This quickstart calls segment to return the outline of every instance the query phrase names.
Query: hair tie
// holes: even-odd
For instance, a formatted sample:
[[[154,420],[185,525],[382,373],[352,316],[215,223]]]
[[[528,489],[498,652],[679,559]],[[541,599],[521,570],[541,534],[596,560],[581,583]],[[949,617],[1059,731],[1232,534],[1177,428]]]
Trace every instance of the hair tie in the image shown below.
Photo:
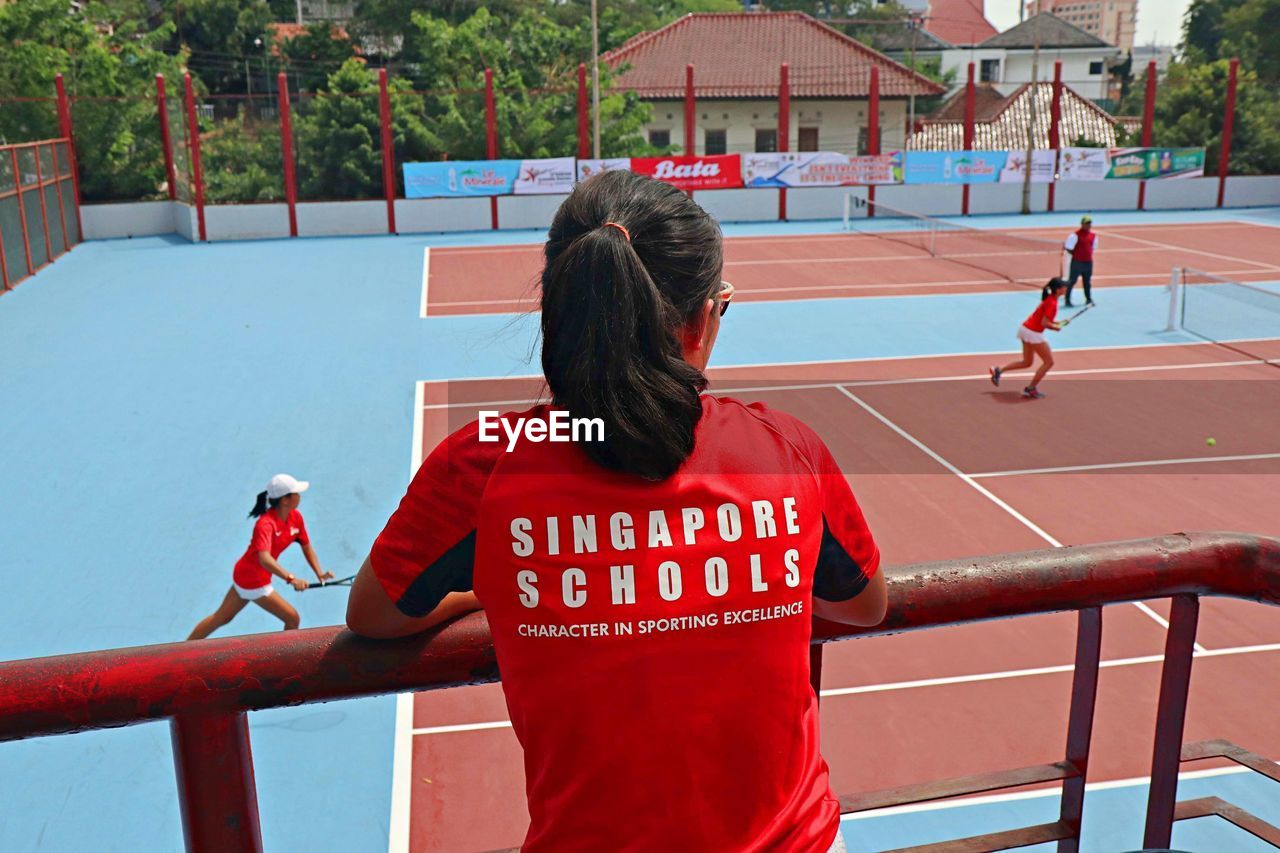
[[[631,236],[627,228],[618,223],[610,221],[605,223],[603,227],[610,227],[615,228],[621,232],[629,244],[631,241]]]

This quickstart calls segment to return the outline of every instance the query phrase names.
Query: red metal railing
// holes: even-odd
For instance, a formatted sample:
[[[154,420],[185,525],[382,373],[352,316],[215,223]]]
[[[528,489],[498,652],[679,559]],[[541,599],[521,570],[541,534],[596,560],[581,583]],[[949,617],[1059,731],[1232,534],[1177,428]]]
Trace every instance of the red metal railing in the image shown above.
[[[1080,612],[1066,754],[1060,762],[844,797],[841,810],[848,813],[1044,782],[1063,782],[1059,821],[931,846],[929,850],[993,850],[1057,840],[1060,852],[1078,849],[1098,675],[1103,605],[1170,596],[1173,600],[1159,699],[1145,839],[1147,847],[1167,847],[1173,821],[1215,813],[1265,839],[1280,840],[1280,830],[1216,798],[1175,803],[1179,762],[1223,756],[1280,781],[1279,765],[1223,741],[1181,745],[1200,596],[1226,596],[1280,606],[1280,541],[1242,534],[1202,533],[899,567],[888,570],[891,606],[884,624],[868,630],[819,622],[812,656],[815,690],[821,675],[821,644],[856,637],[1058,611]],[[194,851],[261,850],[261,843],[246,711],[405,691],[437,689],[497,680],[496,663],[483,614],[472,614],[430,634],[398,641],[369,641],[336,627],[48,657],[0,664],[6,699],[0,709],[0,741],[123,726],[161,718],[172,721],[175,760],[187,848]]]
[[[0,212],[11,205],[16,216],[0,217],[0,292],[6,291],[55,260],[80,241],[79,208],[74,180],[74,168],[70,146],[66,137],[4,146],[0,146]],[[5,231],[5,222],[9,222],[9,232]]]

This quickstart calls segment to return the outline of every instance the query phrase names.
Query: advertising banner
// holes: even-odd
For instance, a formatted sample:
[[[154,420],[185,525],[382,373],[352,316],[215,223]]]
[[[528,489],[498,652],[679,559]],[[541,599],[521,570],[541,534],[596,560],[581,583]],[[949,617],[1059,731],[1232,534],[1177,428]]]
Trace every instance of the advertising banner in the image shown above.
[[[1204,174],[1205,148],[1112,148],[1110,152],[1110,166],[1107,179],[1149,179],[1198,177]]]
[[[406,198],[465,197],[479,197],[511,194],[518,176],[521,160],[495,160],[491,161],[454,161],[407,163],[403,166]]]
[[[631,169],[636,172],[671,184],[683,190],[720,189],[742,187],[741,156],[737,154],[723,155],[651,157],[631,158]]]
[[[812,187],[899,183],[902,179],[902,155],[900,151],[879,155],[853,156],[830,152],[789,152],[785,153],[754,153],[742,155],[742,180],[746,187]]]
[[[577,180],[581,181],[599,172],[619,169],[626,170],[631,168],[631,158],[612,158],[610,159],[577,159]]]
[[[941,184],[992,183],[997,182],[1005,164],[1006,152],[982,151],[911,151],[906,153],[905,183],[910,184]]]
[[[1106,179],[1110,166],[1109,150],[1102,148],[1079,148],[1070,147],[1061,149],[1059,162],[1058,179],[1062,181],[1100,181]]]
[[[576,178],[575,158],[570,157],[564,158],[520,160],[518,175],[514,184],[514,193],[518,195],[533,194],[566,194],[572,191]]]
[[[1037,149],[1033,151],[1031,178],[1032,183],[1051,183],[1054,179],[1057,152],[1050,149]],[[1011,151],[1007,153],[1005,164],[999,175],[999,181],[1003,183],[1023,183],[1026,179],[1026,151]]]

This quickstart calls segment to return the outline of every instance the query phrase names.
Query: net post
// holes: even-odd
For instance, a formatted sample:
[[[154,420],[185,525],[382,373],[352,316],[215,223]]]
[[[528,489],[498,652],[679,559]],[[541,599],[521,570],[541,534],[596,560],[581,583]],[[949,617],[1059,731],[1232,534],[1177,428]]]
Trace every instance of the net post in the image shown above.
[[[1072,838],[1059,840],[1058,853],[1077,853],[1079,846],[1089,757],[1099,678],[1102,622],[1101,607],[1089,607],[1078,611],[1077,640],[1065,759],[1078,774],[1064,781],[1060,809],[1060,821],[1071,827],[1073,832]]]
[[[1179,317],[1179,309],[1182,297],[1183,281],[1185,274],[1185,269],[1174,267],[1171,273],[1170,282],[1170,295],[1166,331],[1175,331],[1180,328]]]
[[[964,112],[964,150],[969,151],[973,149],[975,130],[975,62],[968,62]],[[968,216],[970,208],[970,185],[966,179],[962,189],[962,215]]]
[[[187,119],[193,187],[193,193],[197,216],[199,242],[207,241],[204,205],[204,183],[200,152],[200,139],[193,86],[190,73],[185,73],[184,78],[184,92],[186,104]]]
[[[55,76],[55,87],[57,95],[59,125],[61,135],[66,138],[68,146],[69,165],[71,174],[75,202],[77,229],[79,234],[83,237],[83,228],[80,210],[83,203],[81,195],[78,174],[78,161],[75,151],[74,127],[62,75],[60,73]],[[15,180],[19,177],[15,171]]]
[[[1153,139],[1153,131],[1154,111],[1156,95],[1156,85],[1157,65],[1155,59],[1148,62],[1142,132],[1142,147],[1151,147]],[[1146,181],[1139,181],[1138,210],[1145,210],[1145,193]]]
[[[588,126],[589,113],[588,100],[587,71],[585,63],[579,63],[577,73],[577,113],[578,121],[577,132],[578,136],[577,157],[582,160],[590,157],[590,144]]]
[[[493,73],[491,68],[484,68],[484,80],[486,128],[486,159],[491,160],[497,159],[496,116],[493,83]],[[497,230],[499,226],[498,209],[498,200],[497,196],[490,196],[491,230]]]
[[[851,223],[851,215],[852,193],[847,191],[844,196],[843,201],[843,226],[844,230],[849,230]]]
[[[247,719],[245,712],[217,714],[188,713],[175,716],[171,724],[172,745],[186,850],[195,853],[235,850],[261,853],[263,849]]]
[[[389,94],[387,72],[383,67],[378,73],[379,99],[379,113],[380,119],[384,193],[386,201],[388,234],[396,234],[395,203],[395,175],[391,104]],[[494,212],[496,218],[496,208]]]
[[[277,92],[282,151],[282,160],[285,196],[288,212],[289,232],[291,237],[298,237],[297,216],[297,198],[296,175],[291,118],[291,105],[286,74],[279,71],[277,78]]]
[[[879,69],[878,65],[873,65],[870,70],[868,110],[868,155],[880,155],[880,126],[879,122],[880,102]],[[876,188],[874,184],[869,184],[867,188],[867,218],[873,218],[875,213],[875,200]]]
[[[1222,208],[1224,204],[1226,182],[1229,165],[1237,92],[1237,84],[1239,61],[1238,57],[1230,59],[1228,83],[1226,97],[1218,172],[1219,176],[1219,185],[1217,199],[1217,207]]]
[[[1198,617],[1199,598],[1193,594],[1173,595],[1169,630],[1167,634],[1158,705],[1151,777],[1143,846],[1147,848],[1169,848],[1171,840],[1186,710]]]
[[[780,68],[779,96],[778,105],[778,150],[780,153],[789,151],[789,125],[790,101],[789,68],[788,63],[782,62]],[[784,222],[787,218],[787,188],[784,186],[779,189],[778,203],[778,219]]]
[[[162,73],[156,73],[157,117],[159,121],[169,199],[174,202],[177,198],[176,178],[171,136],[167,110],[165,77]]]

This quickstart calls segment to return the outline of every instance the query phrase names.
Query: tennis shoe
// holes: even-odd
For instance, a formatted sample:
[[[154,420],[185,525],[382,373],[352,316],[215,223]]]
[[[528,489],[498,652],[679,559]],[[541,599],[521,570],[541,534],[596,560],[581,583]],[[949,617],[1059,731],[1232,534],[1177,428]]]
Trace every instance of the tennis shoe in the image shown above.
[[[1027,386],[1022,392],[1022,396],[1029,399],[1039,399],[1044,397],[1045,395],[1033,386]]]
[[[993,385],[999,386],[1000,380],[1002,373],[1002,368],[993,366],[989,368],[990,377]]]

